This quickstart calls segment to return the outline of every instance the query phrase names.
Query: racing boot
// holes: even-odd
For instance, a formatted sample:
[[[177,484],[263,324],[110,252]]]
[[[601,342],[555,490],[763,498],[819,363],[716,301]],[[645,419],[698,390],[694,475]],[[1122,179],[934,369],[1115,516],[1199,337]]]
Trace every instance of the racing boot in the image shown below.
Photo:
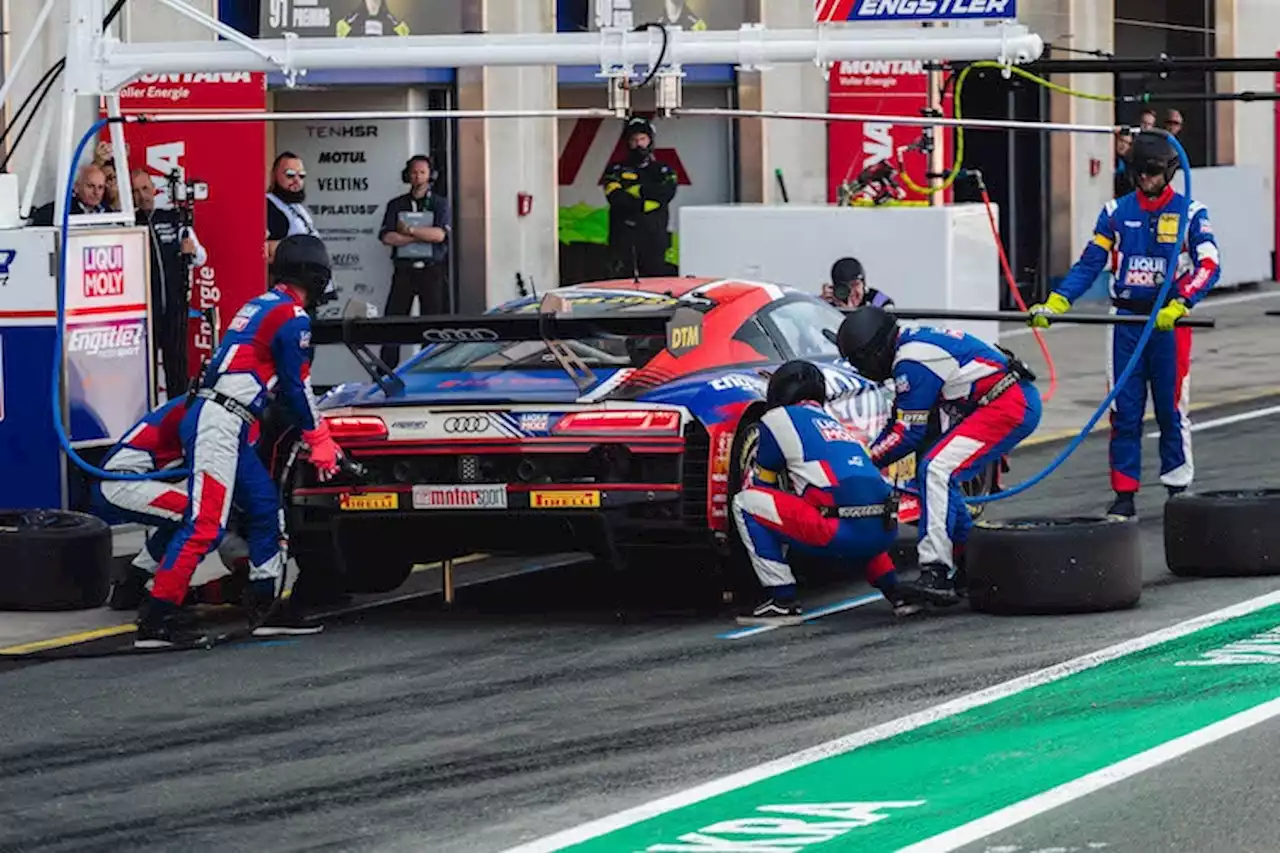
[[[1126,518],[1131,518],[1136,515],[1135,496],[1135,492],[1121,492],[1117,491],[1115,499],[1108,509],[1106,514],[1109,516],[1116,516]]]
[[[913,581],[906,581],[901,584],[903,594],[908,601],[915,603],[927,603],[945,607],[960,603],[961,597],[957,591],[954,579],[945,565],[939,564],[927,564],[921,567],[919,577]]]
[[[144,598],[139,608],[139,615],[133,647],[137,649],[154,650],[177,648],[198,648],[207,644],[206,637],[195,629],[195,622],[191,614],[171,602],[153,598],[148,594]]]
[[[768,625],[781,626],[801,624],[804,620],[803,610],[796,604],[793,586],[789,588],[779,587],[772,588],[775,594],[758,606],[749,614],[738,616],[737,623],[743,625],[761,626]]]
[[[1171,499],[1185,492],[1187,487],[1183,486],[1166,486],[1167,496],[1170,500]]]
[[[251,580],[246,586],[242,600],[249,613],[252,626],[252,635],[256,637],[297,636],[320,633],[323,629],[322,624],[304,618],[288,598],[277,599],[275,589],[276,581],[272,579]]]
[[[954,565],[956,569],[952,579],[957,594],[963,598],[968,598],[968,583],[966,549],[965,544],[954,545],[953,552]]]

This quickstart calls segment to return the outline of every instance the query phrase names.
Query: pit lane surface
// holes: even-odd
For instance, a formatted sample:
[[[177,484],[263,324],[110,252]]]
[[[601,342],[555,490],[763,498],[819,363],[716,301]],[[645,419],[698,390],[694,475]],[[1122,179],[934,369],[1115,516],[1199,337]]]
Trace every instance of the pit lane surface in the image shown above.
[[[1131,612],[1063,618],[991,618],[961,610],[898,624],[878,602],[803,625],[735,640],[718,639],[732,621],[663,608],[674,596],[669,584],[654,584],[621,622],[589,569],[573,569],[460,592],[456,611],[443,614],[435,601],[407,602],[337,620],[319,637],[170,655],[55,662],[0,673],[0,849],[26,851],[171,850],[500,850],[881,722],[1280,587],[1280,579],[1181,581],[1164,568],[1159,515],[1164,492],[1154,487],[1139,500],[1147,579],[1141,606]],[[1107,850],[1248,850],[1248,840],[1280,838],[1280,817],[1242,805],[1230,815],[1247,824],[1231,835],[1215,834],[1224,821],[1201,819],[1209,805],[1274,778],[1274,769],[1232,782],[1255,738],[1268,737],[1250,766],[1259,768],[1277,728],[1272,724],[1176,762],[969,847],[972,851],[1108,843]],[[1205,489],[1280,481],[1273,416],[1225,424],[1196,435],[1197,484]],[[1096,513],[1107,499],[1105,437],[1096,435],[1048,481],[991,513],[999,515]],[[1034,474],[1061,448],[1050,446],[1015,455],[1013,481]],[[864,594],[867,586],[851,582],[823,589],[806,601],[811,607]],[[1198,416],[1200,422],[1278,403],[1266,400]],[[1145,441],[1148,472],[1154,469],[1154,440]],[[1238,749],[1236,762],[1214,760]]]

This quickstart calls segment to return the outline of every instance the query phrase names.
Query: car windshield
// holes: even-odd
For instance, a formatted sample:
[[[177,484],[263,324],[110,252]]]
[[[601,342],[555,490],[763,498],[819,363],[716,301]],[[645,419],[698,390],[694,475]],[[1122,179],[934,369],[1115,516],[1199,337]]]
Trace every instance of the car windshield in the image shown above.
[[[558,369],[557,359],[543,341],[482,342],[428,345],[402,372],[409,374],[431,372],[486,371],[510,369]],[[640,367],[665,347],[665,341],[662,337],[636,338],[609,335],[564,342],[587,366],[602,368]],[[562,293],[571,303],[573,317],[592,317],[638,313],[673,308],[678,304],[676,299],[658,294],[606,291]],[[498,309],[499,314],[532,314],[537,312],[541,300],[531,299]]]

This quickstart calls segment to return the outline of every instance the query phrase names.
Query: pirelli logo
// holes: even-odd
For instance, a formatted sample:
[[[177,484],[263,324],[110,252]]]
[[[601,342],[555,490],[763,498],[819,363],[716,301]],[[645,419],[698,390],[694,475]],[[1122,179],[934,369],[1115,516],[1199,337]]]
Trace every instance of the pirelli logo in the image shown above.
[[[601,492],[596,490],[571,491],[567,490],[557,491],[530,491],[530,507],[536,509],[563,509],[596,508],[601,506]]]

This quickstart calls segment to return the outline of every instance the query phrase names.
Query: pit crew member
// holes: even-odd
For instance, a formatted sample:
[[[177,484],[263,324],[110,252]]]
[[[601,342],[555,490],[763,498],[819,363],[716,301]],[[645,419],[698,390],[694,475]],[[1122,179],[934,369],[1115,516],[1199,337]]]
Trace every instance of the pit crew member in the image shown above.
[[[674,269],[664,259],[670,243],[669,225],[670,205],[678,190],[678,175],[672,168],[653,158],[653,146],[657,131],[647,119],[638,116],[629,120],[623,129],[623,139],[627,149],[627,160],[609,164],[604,176],[604,193],[609,206],[609,244],[616,275],[643,277],[674,274]]]
[[[406,36],[410,34],[409,25],[395,17],[386,6],[384,0],[357,0],[357,6],[352,13],[339,20],[335,29],[336,37],[343,38],[353,35],[359,37],[390,36]]]
[[[831,268],[830,283],[822,287],[822,298],[830,304],[839,308],[855,308],[865,304],[881,307],[891,306],[895,303],[887,294],[866,284],[865,272],[861,263],[854,257],[843,257],[836,261]]]
[[[894,381],[896,417],[870,447],[872,465],[881,469],[922,448],[934,417],[944,431],[939,440],[920,457],[917,466],[921,511],[918,529],[919,579],[902,582],[903,594],[911,601],[946,606],[958,602],[963,584],[957,582],[957,566],[972,523],[960,485],[1006,454],[1035,430],[1041,416],[1041,397],[1033,384],[1034,375],[1013,355],[964,332],[923,326],[900,329],[893,315],[875,306],[863,306],[848,314],[836,335],[839,352],[863,375],[876,382]]]
[[[1181,163],[1171,142],[1160,132],[1141,132],[1134,139],[1130,162],[1136,190],[1107,203],[1099,214],[1092,240],[1066,277],[1045,302],[1031,307],[1030,326],[1048,326],[1050,315],[1066,312],[1105,268],[1113,274],[1110,293],[1114,314],[1147,317],[1156,312],[1155,328],[1136,367],[1112,404],[1110,447],[1111,484],[1115,497],[1107,512],[1128,518],[1137,515],[1134,498],[1140,487],[1142,424],[1149,384],[1160,432],[1160,477],[1170,497],[1188,488],[1194,476],[1189,410],[1189,374],[1192,336],[1190,327],[1174,327],[1215,286],[1220,276],[1220,255],[1205,206],[1176,192],[1170,184]],[[1114,325],[1108,330],[1107,392],[1132,357],[1144,329],[1141,325]],[[1171,271],[1176,277],[1167,301],[1157,306],[1154,301]],[[1181,246],[1175,246],[1184,218],[1187,232]]]
[[[194,398],[179,428],[193,475],[188,488],[189,504],[180,527],[158,568],[152,590],[141,608],[135,647],[150,648],[181,645],[192,639],[175,621],[195,568],[222,537],[235,492],[244,510],[251,565],[246,601],[254,615],[256,636],[317,633],[322,626],[307,622],[285,602],[275,607],[284,561],[281,549],[280,510],[276,486],[255,448],[261,415],[276,395],[303,432],[312,463],[323,481],[337,472],[340,451],[318,413],[310,381],[310,311],[332,298],[331,264],[323,243],[312,235],[294,235],[280,242],[271,269],[275,284],[271,290],[245,304],[237,313],[192,394]]]
[[[770,379],[766,397],[768,408],[759,425],[759,445],[750,484],[733,497],[732,508],[734,520],[753,567],[769,598],[748,616],[738,617],[741,625],[796,624],[805,618],[796,601],[796,581],[787,560],[789,551],[850,561],[867,561],[867,580],[880,589],[898,615],[907,616],[921,609],[904,600],[888,550],[895,542],[897,529],[896,506],[892,492],[869,459],[861,441],[825,410],[826,384],[822,371],[810,362],[795,360],[782,365]]]

